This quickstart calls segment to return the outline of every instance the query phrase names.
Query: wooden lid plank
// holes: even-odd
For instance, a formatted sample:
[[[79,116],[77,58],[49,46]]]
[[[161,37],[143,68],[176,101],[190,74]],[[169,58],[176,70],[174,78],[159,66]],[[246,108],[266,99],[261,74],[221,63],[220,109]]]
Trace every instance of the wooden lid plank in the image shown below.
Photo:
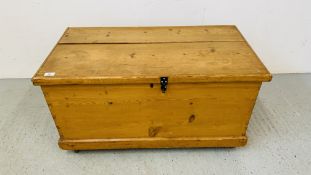
[[[182,27],[173,26],[171,27],[102,27],[68,28],[59,42],[64,44],[77,43],[156,43],[179,42],[194,42],[217,41],[245,41],[235,26],[192,26]]]

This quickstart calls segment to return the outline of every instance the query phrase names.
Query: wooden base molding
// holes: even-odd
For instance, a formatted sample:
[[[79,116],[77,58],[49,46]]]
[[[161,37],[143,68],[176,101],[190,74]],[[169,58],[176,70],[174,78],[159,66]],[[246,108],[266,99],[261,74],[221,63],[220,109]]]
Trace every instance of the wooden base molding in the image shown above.
[[[67,150],[86,150],[109,149],[117,149],[140,148],[183,148],[206,147],[235,147],[244,146],[247,142],[247,136],[241,136],[239,137],[214,137],[186,138],[188,137],[180,138],[129,138],[107,139],[95,139],[73,140],[64,140],[60,139],[59,144],[60,148]]]

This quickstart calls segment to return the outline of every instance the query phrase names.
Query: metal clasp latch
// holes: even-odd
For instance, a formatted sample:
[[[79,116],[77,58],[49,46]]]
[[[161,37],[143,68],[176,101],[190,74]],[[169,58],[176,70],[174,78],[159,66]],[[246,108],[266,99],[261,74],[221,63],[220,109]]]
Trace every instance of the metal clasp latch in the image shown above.
[[[168,77],[160,77],[161,90],[163,94],[164,93],[165,93],[167,89],[168,79]]]

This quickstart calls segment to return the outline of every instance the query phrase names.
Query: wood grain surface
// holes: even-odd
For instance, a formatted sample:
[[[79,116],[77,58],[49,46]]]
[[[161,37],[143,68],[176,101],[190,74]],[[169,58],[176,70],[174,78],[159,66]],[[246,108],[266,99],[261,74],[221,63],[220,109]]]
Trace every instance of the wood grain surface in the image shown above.
[[[254,105],[257,95],[261,83],[207,83],[203,84],[173,84],[169,86],[167,93],[163,94],[157,84],[152,87],[148,84],[132,85],[76,85],[42,86],[43,91],[61,138],[67,140],[71,140],[123,138],[172,138],[193,137],[198,138],[205,137],[235,137],[244,136],[252,109]]]
[[[72,27],[68,28],[59,42],[68,44],[71,43],[156,43],[179,42],[194,42],[217,41],[245,41],[235,26],[171,26],[163,27]]]
[[[215,82],[250,81],[271,81],[271,75],[260,61],[256,55],[234,26],[200,26],[198,27],[172,27],[172,31],[176,30],[185,31],[185,37],[181,34],[171,34],[170,28],[161,27],[141,28],[69,28],[43,64],[33,78],[34,85],[77,84],[105,84],[140,83],[154,83],[158,82],[160,76],[168,76],[171,82]],[[111,31],[111,35],[109,40],[102,39],[107,31]],[[140,34],[146,30],[150,30],[148,39],[144,39],[144,35]],[[56,76],[45,76],[44,73],[54,72]],[[119,42],[122,38],[130,44]],[[98,38],[95,45],[92,38]],[[121,35],[127,30],[128,35]],[[133,41],[142,39],[144,41]]]

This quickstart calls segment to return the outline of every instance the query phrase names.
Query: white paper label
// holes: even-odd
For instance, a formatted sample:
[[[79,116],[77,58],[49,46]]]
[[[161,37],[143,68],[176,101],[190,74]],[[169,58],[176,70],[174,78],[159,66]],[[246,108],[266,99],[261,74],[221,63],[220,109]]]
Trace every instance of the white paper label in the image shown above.
[[[55,76],[55,72],[46,72],[45,71],[44,76],[48,77],[52,77]]]

